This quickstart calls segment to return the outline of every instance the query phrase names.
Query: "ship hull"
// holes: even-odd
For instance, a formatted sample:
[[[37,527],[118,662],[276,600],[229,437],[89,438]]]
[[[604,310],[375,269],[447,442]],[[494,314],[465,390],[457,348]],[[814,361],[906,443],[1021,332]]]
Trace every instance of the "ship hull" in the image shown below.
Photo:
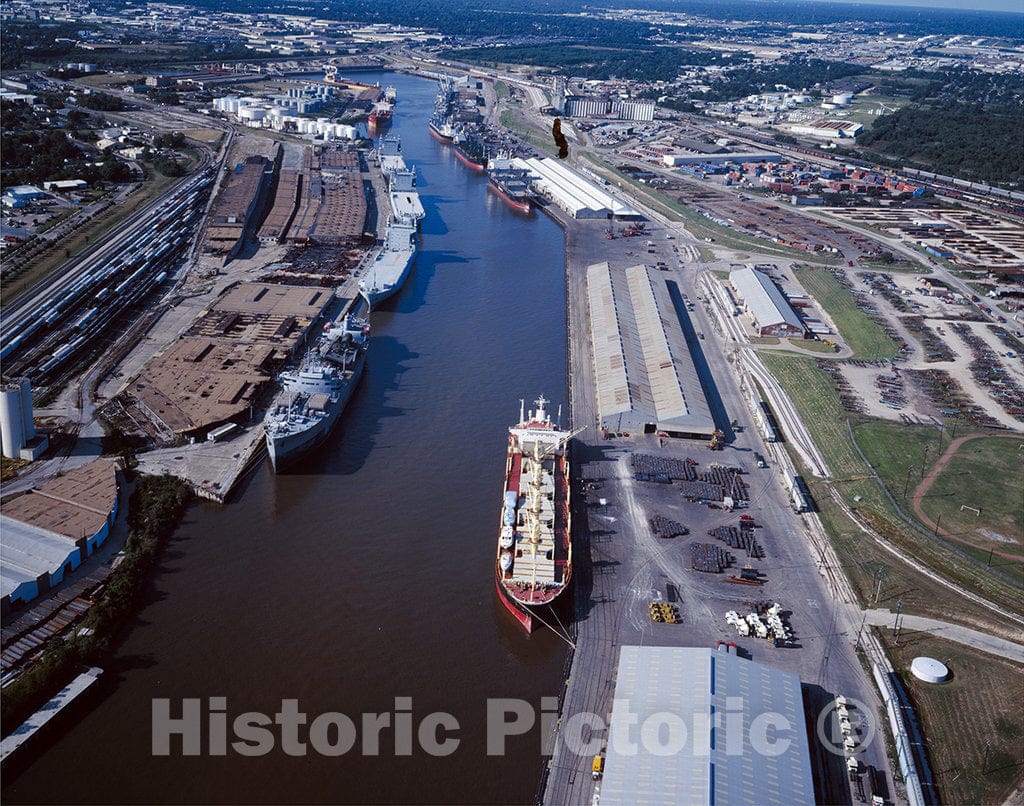
[[[361,377],[365,362],[365,355],[361,354],[352,376],[340,394],[338,402],[334,404],[324,417],[305,430],[274,437],[267,433],[265,440],[272,467],[275,473],[280,473],[287,467],[325,442],[340,419]]]
[[[434,139],[444,143],[446,145],[450,145],[455,141],[455,137],[452,137],[446,134],[442,134],[433,127],[435,126],[431,123],[426,126],[431,135]]]
[[[508,593],[500,581],[496,576],[495,583],[499,599],[506,609],[525,631],[528,635],[534,632],[536,621],[528,609],[517,603]]]
[[[493,192],[512,209],[523,214],[527,214],[531,212],[532,206],[530,202],[517,200],[510,196],[503,190],[493,182],[489,182],[488,187]]]
[[[444,144],[449,145],[454,144],[454,138],[450,136],[445,135],[438,131],[436,127],[432,124],[428,124],[428,129],[430,133],[435,139]]]
[[[361,296],[366,300],[371,309],[375,307],[378,303],[382,302],[392,296],[399,291],[407,278],[415,259],[415,251],[410,254],[402,271],[394,283],[382,288],[365,288],[361,282],[359,287]]]
[[[464,153],[460,147],[456,146],[454,152],[459,161],[469,169],[477,173],[482,173],[486,170],[486,165],[475,161]]]

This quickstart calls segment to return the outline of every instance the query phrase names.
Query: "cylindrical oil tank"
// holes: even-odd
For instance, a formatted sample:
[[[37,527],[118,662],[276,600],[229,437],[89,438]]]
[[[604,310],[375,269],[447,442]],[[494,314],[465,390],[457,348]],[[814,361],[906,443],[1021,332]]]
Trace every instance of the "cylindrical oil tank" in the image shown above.
[[[23,377],[19,380],[21,392],[21,407],[23,423],[23,434],[26,442],[30,441],[35,438],[34,418],[31,382],[28,377]]]
[[[20,384],[15,383],[3,385],[0,389],[0,441],[2,441],[2,451],[4,456],[10,458],[18,458],[20,450],[24,447],[25,441],[21,400],[22,396]]]

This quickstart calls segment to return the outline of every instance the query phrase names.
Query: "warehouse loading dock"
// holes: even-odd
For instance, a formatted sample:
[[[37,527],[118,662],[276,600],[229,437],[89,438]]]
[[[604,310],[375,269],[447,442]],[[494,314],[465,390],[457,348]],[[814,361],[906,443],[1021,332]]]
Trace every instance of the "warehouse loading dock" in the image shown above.
[[[615,432],[665,432],[672,436],[707,439],[715,432],[716,426],[667,286],[658,271],[645,265],[637,265],[622,271],[605,262],[588,266],[587,281],[591,334],[594,354],[598,415],[602,428]]]

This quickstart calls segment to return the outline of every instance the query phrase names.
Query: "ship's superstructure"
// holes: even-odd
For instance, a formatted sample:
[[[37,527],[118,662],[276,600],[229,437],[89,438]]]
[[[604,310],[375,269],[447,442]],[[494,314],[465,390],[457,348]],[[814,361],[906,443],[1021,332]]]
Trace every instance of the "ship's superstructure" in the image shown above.
[[[350,399],[362,373],[369,344],[369,326],[366,321],[347,315],[340,325],[328,325],[316,344],[307,352],[297,367],[282,372],[278,378],[282,388],[272,403],[264,420],[266,445],[273,469],[277,472],[325,441],[336,424]]]
[[[563,430],[552,420],[545,407],[548,402],[542,395],[536,402],[537,408],[527,413],[521,400],[519,423],[509,428],[505,481],[495,564],[496,585],[501,601],[527,631],[532,632],[538,620],[544,622],[537,610],[552,603],[570,584],[572,572],[572,557],[570,533],[570,485],[568,443],[574,433]]]
[[[415,223],[424,218],[425,212],[417,190],[415,169],[407,166],[402,155],[400,138],[396,135],[388,135],[381,138],[378,150],[378,158],[382,173],[387,183],[392,216],[397,220],[410,219]]]

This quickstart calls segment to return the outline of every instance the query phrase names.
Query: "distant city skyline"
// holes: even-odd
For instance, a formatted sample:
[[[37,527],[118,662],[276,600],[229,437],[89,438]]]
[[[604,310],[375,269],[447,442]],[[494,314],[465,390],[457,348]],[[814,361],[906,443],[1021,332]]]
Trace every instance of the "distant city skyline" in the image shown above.
[[[1020,0],[878,0],[834,0],[839,3],[849,4],[855,4],[876,5],[960,9],[964,10],[983,11],[1015,12],[1024,14],[1024,3]]]

